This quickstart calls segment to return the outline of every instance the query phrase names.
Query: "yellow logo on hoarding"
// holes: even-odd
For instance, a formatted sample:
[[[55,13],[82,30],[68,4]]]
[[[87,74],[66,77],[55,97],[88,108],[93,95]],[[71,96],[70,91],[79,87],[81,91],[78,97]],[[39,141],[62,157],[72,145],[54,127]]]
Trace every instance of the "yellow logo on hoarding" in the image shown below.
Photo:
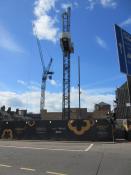
[[[4,129],[1,137],[3,139],[13,139],[13,133],[11,129]]]
[[[78,127],[77,126],[73,126],[73,125],[75,122],[75,120],[69,120],[68,123],[68,128],[72,131],[77,135],[80,135],[78,136],[82,135],[91,128],[94,124],[94,122],[92,121],[87,120],[83,120],[83,122],[85,125],[86,126],[81,126],[78,130]]]

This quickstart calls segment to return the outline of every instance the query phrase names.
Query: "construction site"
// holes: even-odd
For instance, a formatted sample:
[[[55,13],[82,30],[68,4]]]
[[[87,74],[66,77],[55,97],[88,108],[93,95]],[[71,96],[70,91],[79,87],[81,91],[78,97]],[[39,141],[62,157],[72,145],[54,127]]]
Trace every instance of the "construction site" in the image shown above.
[[[79,107],[77,108],[70,108],[70,99],[71,89],[70,85],[71,79],[70,73],[71,65],[71,56],[75,50],[70,31],[71,23],[71,9],[69,6],[62,15],[62,32],[60,38],[60,46],[62,51],[63,57],[63,63],[62,100],[62,112],[48,112],[45,108],[46,98],[45,100],[46,82],[48,79],[52,79],[54,73],[51,69],[53,59],[51,58],[48,65],[45,67],[43,53],[40,41],[37,36],[37,30],[35,30],[35,35],[39,53],[43,71],[42,77],[41,90],[40,109],[40,113],[36,114],[30,113],[26,110],[16,109],[16,111],[12,111],[10,106],[7,111],[3,105],[0,110],[0,139],[42,139],[65,140],[88,140],[97,141],[102,140],[106,141],[118,139],[122,139],[131,140],[131,106],[126,104],[130,104],[130,96],[131,80],[130,76],[127,77],[127,81],[120,87],[115,90],[116,98],[114,101],[115,105],[113,110],[109,104],[102,102],[95,104],[93,112],[88,112],[88,108],[81,108],[81,94],[80,90],[81,86],[80,77],[80,59],[78,56],[78,93],[79,97],[78,101]]]

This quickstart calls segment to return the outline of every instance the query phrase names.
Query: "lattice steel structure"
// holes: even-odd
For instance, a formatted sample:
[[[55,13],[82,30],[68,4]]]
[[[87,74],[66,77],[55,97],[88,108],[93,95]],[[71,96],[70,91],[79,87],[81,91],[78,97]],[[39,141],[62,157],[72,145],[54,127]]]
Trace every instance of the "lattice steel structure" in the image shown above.
[[[41,46],[40,41],[37,36],[37,32],[35,28],[35,34],[38,48],[41,61],[43,71],[42,75],[41,90],[40,106],[40,114],[43,110],[44,112],[45,104],[45,97],[46,83],[47,79],[52,79],[52,74],[53,76],[54,72],[50,71],[53,59],[51,58],[47,67],[46,67],[44,62],[44,58]]]
[[[62,15],[63,29],[62,34],[60,40],[60,42],[63,54],[63,89],[62,106],[62,118],[63,120],[68,119],[70,119],[70,54],[74,52],[73,43],[71,42],[70,29],[70,16],[71,8],[69,7]]]

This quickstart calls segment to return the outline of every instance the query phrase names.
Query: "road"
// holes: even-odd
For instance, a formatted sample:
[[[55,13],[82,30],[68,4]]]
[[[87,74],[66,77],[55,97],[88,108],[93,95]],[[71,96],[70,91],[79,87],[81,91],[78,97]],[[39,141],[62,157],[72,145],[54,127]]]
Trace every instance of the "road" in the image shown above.
[[[131,175],[131,143],[111,143],[93,142],[95,143],[89,142],[65,142],[57,141],[59,142],[53,141],[4,141],[0,140],[0,175],[124,175]]]

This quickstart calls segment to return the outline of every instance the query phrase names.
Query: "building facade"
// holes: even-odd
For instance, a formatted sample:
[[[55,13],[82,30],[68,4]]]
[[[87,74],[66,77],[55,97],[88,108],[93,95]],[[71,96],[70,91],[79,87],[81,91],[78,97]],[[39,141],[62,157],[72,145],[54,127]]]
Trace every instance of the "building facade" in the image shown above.
[[[94,108],[95,108],[93,112],[89,112],[88,113],[87,108],[81,108],[79,111],[79,108],[71,108],[70,111],[70,119],[84,119],[95,118],[93,119],[103,118],[101,119],[107,118],[107,113],[110,112],[111,108],[111,106],[109,104],[102,102],[98,104],[95,104]],[[62,120],[62,112],[49,112],[46,110],[42,111],[41,110],[41,115],[42,119],[47,120]]]
[[[104,118],[102,119],[107,118],[107,114],[111,112],[111,105],[104,102],[99,102],[101,103],[95,104],[94,109],[94,111],[92,115],[94,116],[92,117],[96,119],[99,118]]]
[[[116,98],[115,103],[116,103],[114,112],[116,113],[116,118],[119,119],[124,119],[131,118],[131,108],[129,102],[129,96],[128,85],[126,81],[123,85],[116,89]]]

